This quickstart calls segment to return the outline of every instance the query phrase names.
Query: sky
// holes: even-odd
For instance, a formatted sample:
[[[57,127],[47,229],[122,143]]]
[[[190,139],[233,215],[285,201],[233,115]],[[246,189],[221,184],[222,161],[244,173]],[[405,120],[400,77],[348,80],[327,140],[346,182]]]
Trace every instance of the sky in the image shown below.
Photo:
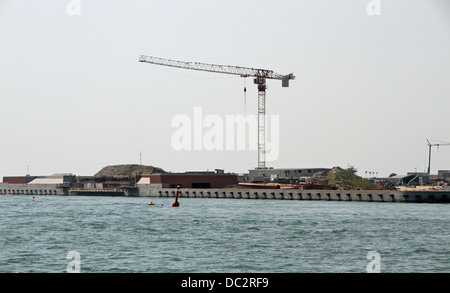
[[[163,1],[125,0],[0,0],[0,176],[45,175],[68,173],[84,176],[93,175],[106,165],[143,163],[176,172],[223,169],[227,172],[244,173],[258,165],[257,151],[248,146],[243,150],[177,150],[172,143],[177,129],[172,123],[175,117],[188,117],[194,125],[196,107],[201,109],[203,122],[208,114],[225,121],[227,115],[257,116],[258,91],[251,78],[165,67],[138,62],[140,54],[177,60],[269,69],[281,74],[295,73],[296,78],[284,89],[279,80],[268,80],[266,112],[269,117],[279,117],[279,126],[275,130],[280,154],[266,165],[275,168],[323,168],[356,166],[359,176],[367,176],[366,171],[381,176],[426,170],[428,166],[428,148],[426,139],[450,142],[450,2],[446,0],[243,0],[167,0]],[[431,174],[450,169],[450,146],[432,147]],[[204,134],[213,128],[201,124],[190,128],[200,127]]]

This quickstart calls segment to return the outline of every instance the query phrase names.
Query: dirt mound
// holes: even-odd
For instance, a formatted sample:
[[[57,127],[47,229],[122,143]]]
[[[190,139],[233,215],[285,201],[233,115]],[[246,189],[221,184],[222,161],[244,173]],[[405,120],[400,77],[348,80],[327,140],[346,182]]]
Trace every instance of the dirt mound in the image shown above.
[[[339,167],[335,167],[330,170],[318,172],[313,175],[311,179],[314,183],[314,180],[319,180],[323,184],[327,184],[332,187],[338,189],[383,189],[380,185],[374,183],[357,175],[353,172],[349,170],[345,170]]]
[[[123,165],[116,165],[106,166],[93,176],[99,177],[108,176],[131,176],[143,174],[162,173],[167,173],[163,169],[151,166],[140,165],[136,164],[127,164]]]

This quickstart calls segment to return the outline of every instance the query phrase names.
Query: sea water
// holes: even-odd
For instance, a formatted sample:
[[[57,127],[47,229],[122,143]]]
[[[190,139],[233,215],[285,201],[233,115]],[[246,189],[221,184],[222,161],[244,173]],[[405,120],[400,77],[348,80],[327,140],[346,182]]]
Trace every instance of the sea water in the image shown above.
[[[364,273],[374,268],[383,273],[424,272],[450,272],[450,205],[444,204],[390,203],[280,200],[179,198],[180,207],[171,207],[172,198],[57,196],[41,196],[3,195],[0,199],[0,272],[43,272],[58,273],[76,269],[82,273],[97,272],[114,273],[118,272],[171,273],[288,273],[319,272],[344,273],[349,272]]]

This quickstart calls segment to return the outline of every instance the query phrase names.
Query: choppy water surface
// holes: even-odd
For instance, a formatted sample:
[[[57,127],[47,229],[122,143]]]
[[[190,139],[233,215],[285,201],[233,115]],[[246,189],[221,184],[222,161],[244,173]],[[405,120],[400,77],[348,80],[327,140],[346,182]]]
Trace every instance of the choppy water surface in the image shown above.
[[[365,272],[370,260],[366,257],[371,250],[380,254],[380,272],[450,272],[450,206],[446,204],[426,204],[266,200],[181,198],[179,208],[171,207],[172,198],[81,197],[37,196],[34,202],[30,196],[5,196],[0,196],[0,272],[65,272],[71,259],[66,258],[70,251],[78,252],[81,259],[81,272],[142,272],[157,273],[184,272],[220,273],[243,272]],[[146,204],[151,201],[155,202],[152,207]]]

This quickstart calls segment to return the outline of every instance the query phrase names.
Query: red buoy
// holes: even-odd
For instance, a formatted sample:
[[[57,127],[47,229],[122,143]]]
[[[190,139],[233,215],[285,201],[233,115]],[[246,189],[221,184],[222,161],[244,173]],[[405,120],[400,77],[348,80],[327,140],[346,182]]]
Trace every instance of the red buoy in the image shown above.
[[[178,184],[177,189],[176,198],[174,202],[172,203],[172,207],[178,207],[179,205],[178,199],[180,186]]]

